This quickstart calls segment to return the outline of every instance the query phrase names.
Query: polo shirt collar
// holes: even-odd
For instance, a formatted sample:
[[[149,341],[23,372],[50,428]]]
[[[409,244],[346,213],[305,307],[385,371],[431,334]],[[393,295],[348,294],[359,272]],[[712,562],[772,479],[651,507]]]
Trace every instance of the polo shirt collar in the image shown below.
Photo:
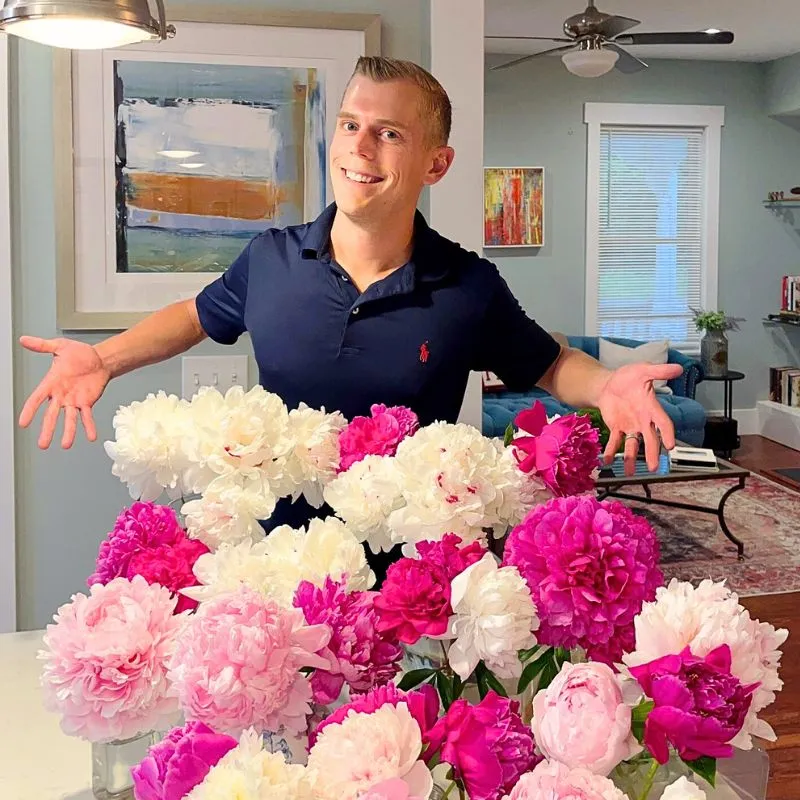
[[[448,273],[450,267],[439,255],[437,259],[436,247],[438,236],[428,225],[421,212],[417,209],[414,220],[414,246],[411,260],[414,276],[418,279],[425,282],[442,280]],[[315,220],[309,223],[301,242],[301,254],[303,258],[318,259],[330,253],[330,233],[336,213],[336,203],[331,203]]]

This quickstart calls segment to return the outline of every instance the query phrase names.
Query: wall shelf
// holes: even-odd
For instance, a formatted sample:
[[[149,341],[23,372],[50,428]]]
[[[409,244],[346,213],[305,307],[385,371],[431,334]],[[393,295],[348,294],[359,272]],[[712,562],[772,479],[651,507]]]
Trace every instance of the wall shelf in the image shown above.
[[[785,198],[782,200],[769,201],[771,200],[762,201],[764,206],[770,207],[771,206],[795,206],[796,204],[800,204],[800,197],[796,198]]]
[[[777,314],[768,314],[762,321],[766,323],[781,324],[796,327],[800,327],[800,316],[798,319],[794,319],[783,317]]]

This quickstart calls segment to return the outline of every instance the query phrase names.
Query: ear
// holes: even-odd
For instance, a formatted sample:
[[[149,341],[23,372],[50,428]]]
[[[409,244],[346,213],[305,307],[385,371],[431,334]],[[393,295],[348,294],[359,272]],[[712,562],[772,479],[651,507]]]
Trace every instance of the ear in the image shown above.
[[[433,185],[439,182],[447,173],[454,159],[455,153],[453,148],[449,146],[443,146],[435,149],[432,154],[432,161],[424,181],[425,185]]]

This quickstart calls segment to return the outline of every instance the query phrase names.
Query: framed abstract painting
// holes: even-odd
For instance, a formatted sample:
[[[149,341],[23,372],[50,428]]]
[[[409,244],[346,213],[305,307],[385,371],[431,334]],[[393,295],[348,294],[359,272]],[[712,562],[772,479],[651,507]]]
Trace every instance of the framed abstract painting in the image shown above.
[[[544,167],[485,167],[484,172],[484,247],[500,248],[517,247],[541,247],[544,243]]]
[[[326,155],[341,96],[359,55],[379,53],[380,18],[372,14],[266,13],[244,9],[183,9],[170,6],[169,16],[177,31],[173,39],[110,50],[56,53],[57,154],[58,326],[68,330],[123,330],[168,303],[192,297],[230,265],[252,237],[270,228],[302,223],[316,217],[332,199]]]

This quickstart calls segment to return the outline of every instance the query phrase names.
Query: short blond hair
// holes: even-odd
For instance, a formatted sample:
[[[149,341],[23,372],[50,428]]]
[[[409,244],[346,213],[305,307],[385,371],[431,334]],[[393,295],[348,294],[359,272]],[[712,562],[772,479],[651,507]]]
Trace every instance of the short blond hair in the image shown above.
[[[401,80],[409,81],[420,90],[422,97],[422,111],[433,121],[429,124],[432,139],[436,145],[447,145],[450,136],[452,120],[452,109],[451,102],[444,88],[432,74],[414,62],[378,56],[363,56],[358,59],[352,77],[363,76],[377,83]]]

